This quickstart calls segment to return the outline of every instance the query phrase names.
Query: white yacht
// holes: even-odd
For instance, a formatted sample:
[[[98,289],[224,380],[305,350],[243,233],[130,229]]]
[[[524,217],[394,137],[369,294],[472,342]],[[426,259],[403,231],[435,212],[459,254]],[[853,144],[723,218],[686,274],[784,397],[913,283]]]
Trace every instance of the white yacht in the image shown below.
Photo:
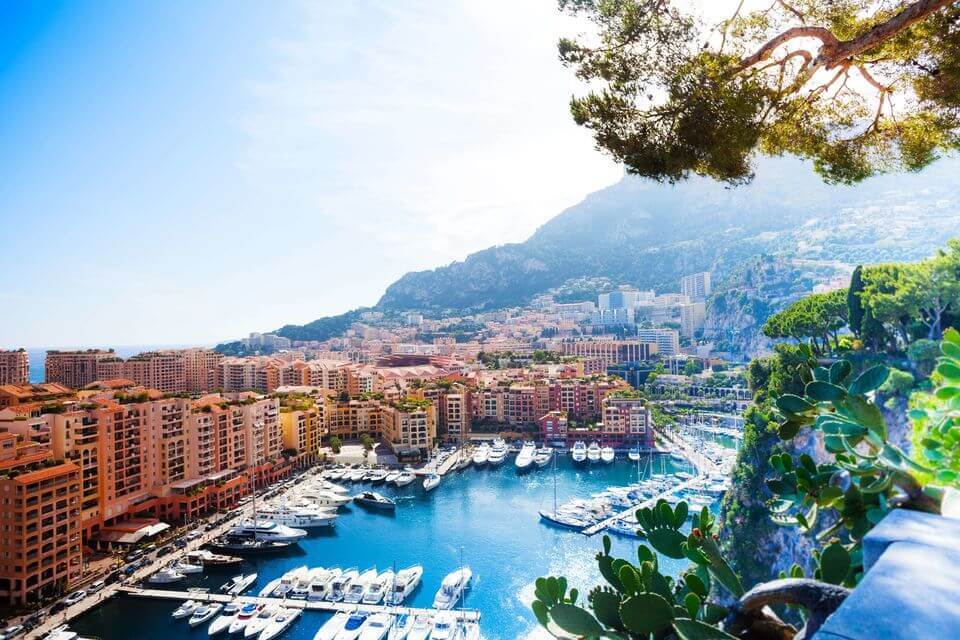
[[[424,489],[428,492],[439,486],[441,480],[441,476],[435,473],[431,473],[426,476],[423,482]]]
[[[601,449],[600,457],[602,461],[606,464],[612,463],[615,458],[615,451],[611,446],[606,446]]]
[[[227,593],[231,595],[241,595],[248,589],[249,589],[256,580],[258,576],[257,572],[252,574],[240,575],[235,577],[225,585]]]
[[[587,460],[592,463],[599,461],[601,456],[601,448],[596,442],[592,442],[587,449]]]
[[[243,606],[237,613],[227,629],[228,633],[232,635],[240,633],[246,626],[252,620],[263,610],[264,605],[252,604],[252,603]]]
[[[406,486],[410,484],[415,481],[416,477],[414,474],[408,471],[404,471],[398,475],[398,476],[394,481],[397,487],[401,487]]]
[[[362,604],[379,604],[389,590],[392,586],[395,580],[395,573],[391,570],[387,570],[376,577],[374,581],[369,584],[362,598]]]
[[[481,466],[486,464],[488,460],[490,452],[490,446],[484,443],[478,446],[474,451],[472,458],[472,462],[474,465]]]
[[[314,636],[313,640],[335,640],[339,634],[344,628],[351,615],[349,612],[343,611],[338,612],[323,625],[320,628]]]
[[[171,569],[179,573],[186,575],[192,575],[202,573],[204,569],[203,565],[197,564],[192,564],[184,560],[180,560],[170,565]]]
[[[257,514],[258,520],[263,520],[291,527],[307,529],[333,526],[337,518],[337,514],[331,511],[321,510],[314,507],[301,507],[287,504],[279,506],[260,509]]]
[[[208,621],[217,616],[223,607],[223,605],[219,603],[209,603],[195,609],[188,621],[189,627],[195,627]]]
[[[259,640],[271,640],[279,636],[294,623],[301,613],[300,609],[280,609],[262,631]]]
[[[405,640],[428,640],[433,627],[433,616],[429,614],[422,614],[416,616],[411,624]]]
[[[306,489],[293,494],[302,502],[320,507],[335,508],[346,505],[350,501],[349,494],[336,493],[327,489]]]
[[[146,582],[150,584],[167,584],[180,581],[186,578],[184,574],[169,568],[163,568],[147,578]]]
[[[455,616],[450,612],[441,612],[436,615],[434,619],[433,626],[430,636],[430,640],[454,640],[457,627]]]
[[[353,604],[360,603],[369,586],[377,579],[378,573],[376,568],[371,568],[360,575],[351,582],[344,594],[343,602]]]
[[[472,573],[469,567],[461,567],[461,568],[447,575],[444,579],[439,590],[437,592],[433,604],[433,608],[440,609],[452,609],[462,597],[464,592],[468,588]]]
[[[306,600],[310,594],[313,581],[324,574],[324,569],[318,567],[309,570],[307,573],[300,576],[289,594],[290,599],[302,600]]]
[[[310,584],[310,589],[306,599],[309,601],[321,601],[325,600],[329,592],[334,579],[341,575],[342,571],[338,566],[332,568],[323,570],[323,572],[313,577]]]
[[[219,616],[213,620],[208,628],[208,635],[213,636],[227,630],[232,623],[240,609],[240,605],[234,602],[226,604]]]
[[[394,583],[391,587],[392,590],[386,595],[386,604],[391,605],[400,605],[414,591],[419,584],[423,574],[423,567],[419,565],[415,565],[397,572]]]
[[[534,464],[539,468],[545,467],[551,461],[553,454],[553,447],[545,446],[537,449],[534,459]]]
[[[398,614],[394,620],[393,624],[387,636],[387,640],[405,640],[409,632],[414,621],[414,616],[407,614]]]
[[[577,441],[574,445],[571,451],[573,461],[578,463],[585,462],[587,455],[587,449],[586,444],[582,441]]]
[[[334,602],[343,600],[344,595],[351,582],[359,576],[359,571],[354,567],[343,572],[338,576],[332,580],[326,600]]]
[[[291,592],[301,576],[306,575],[309,570],[306,565],[302,565],[285,573],[280,577],[279,582],[274,588],[271,593],[265,594],[261,591],[261,595],[266,596],[272,595],[281,598],[285,597]]]
[[[258,519],[256,520],[246,519],[230,530],[229,534],[237,536],[252,536],[259,541],[278,542],[296,542],[308,535],[304,529],[292,528],[286,525],[271,521]]]
[[[640,449],[639,445],[633,445],[628,452],[628,457],[630,461],[639,461],[641,456]]]
[[[278,611],[278,609],[270,606],[266,606],[244,626],[243,633],[244,638],[254,638],[260,634],[263,630],[272,620]]]
[[[343,628],[336,637],[336,640],[355,640],[358,638],[362,628],[368,616],[368,614],[355,611],[347,620]]]
[[[191,616],[200,605],[201,604],[193,600],[187,600],[180,605],[177,609],[175,609],[171,615],[175,619],[179,619]]]
[[[369,615],[361,627],[359,635],[357,636],[358,640],[383,640],[387,635],[394,623],[394,615],[382,612]]]
[[[502,464],[506,458],[509,450],[504,440],[500,438],[496,438],[488,456],[488,464],[495,466]]]
[[[521,470],[528,468],[532,465],[536,452],[536,444],[531,441],[526,441],[523,445],[515,460],[516,467]]]
[[[385,483],[390,484],[394,484],[401,474],[401,471],[390,471],[385,478]]]

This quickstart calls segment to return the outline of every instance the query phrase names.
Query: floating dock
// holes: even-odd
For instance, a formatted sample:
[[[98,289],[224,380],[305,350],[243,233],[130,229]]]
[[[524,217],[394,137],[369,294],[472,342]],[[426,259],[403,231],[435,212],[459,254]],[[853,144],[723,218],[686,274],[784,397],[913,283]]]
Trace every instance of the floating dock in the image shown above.
[[[118,588],[118,593],[135,597],[181,601],[192,600],[200,602],[210,602],[271,605],[310,611],[333,612],[358,612],[370,614],[379,613],[416,615],[420,614],[435,615],[441,610],[397,606],[358,604],[339,602],[318,601],[252,596],[235,596],[227,594],[196,591],[182,591],[159,589],[150,589],[128,586]],[[480,622],[480,611],[472,609],[452,609],[456,619],[468,622]]]

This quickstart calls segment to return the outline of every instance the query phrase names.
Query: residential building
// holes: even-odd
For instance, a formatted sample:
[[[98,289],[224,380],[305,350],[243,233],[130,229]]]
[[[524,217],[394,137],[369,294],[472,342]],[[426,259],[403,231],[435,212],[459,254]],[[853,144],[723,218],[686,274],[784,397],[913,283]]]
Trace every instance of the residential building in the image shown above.
[[[76,394],[65,385],[56,383],[41,383],[39,384],[13,385],[14,384],[0,385],[0,408],[34,403],[51,404],[74,398]]]
[[[179,393],[187,391],[185,357],[182,351],[157,351],[140,353],[122,362],[121,375],[98,375],[98,379],[126,378],[133,381],[139,385],[166,393]]]
[[[711,272],[699,272],[692,274],[686,275],[681,278],[680,285],[681,293],[689,297],[690,301],[704,301],[711,293]]]
[[[641,341],[647,343],[652,343],[656,345],[656,353],[662,356],[669,356],[676,355],[680,351],[679,338],[679,334],[675,329],[663,328],[639,328],[637,331],[637,338]],[[647,357],[632,359],[635,360],[647,360]]]
[[[647,339],[640,335],[638,340],[589,340],[565,341],[560,344],[561,350],[564,355],[580,356],[599,359],[605,368],[613,364],[628,361],[646,360],[658,353],[658,347],[656,341]]]
[[[384,408],[383,431],[383,437],[395,451],[416,449],[421,452],[428,451],[432,446],[437,435],[437,412],[436,407],[431,401],[418,401],[407,399]]]
[[[706,305],[704,301],[694,302],[680,306],[681,322],[681,334],[685,337],[691,338],[698,331],[702,329],[705,323],[706,313]]]
[[[19,349],[15,350],[0,350],[0,385],[10,384],[17,385],[25,385],[29,383],[29,357],[28,352],[24,349]]]
[[[116,359],[116,353],[112,350],[89,349],[81,351],[67,351],[51,350],[47,351],[45,363],[45,382],[58,383],[73,389],[82,389],[99,378],[98,363],[108,359]],[[122,375],[102,376],[108,378],[122,377]]]
[[[538,421],[540,431],[541,439],[547,442],[567,441],[568,419],[566,413],[561,411],[550,411],[542,416]]]
[[[245,348],[249,350],[258,350],[263,349],[269,351],[283,349],[289,349],[292,344],[290,339],[274,334],[250,333],[248,338],[242,339],[241,341]]]
[[[199,348],[182,350],[184,365],[184,379],[185,391],[192,393],[201,393],[210,392],[219,388],[219,364],[224,358],[223,354],[211,349]]]
[[[652,448],[654,444],[653,424],[650,408],[644,399],[626,393],[607,396],[602,402],[602,431],[606,442],[628,443],[636,443],[643,447]]]
[[[0,538],[0,596],[11,606],[39,600],[42,596],[65,592],[82,578],[82,567],[79,502],[80,498],[80,469],[71,462],[56,462],[49,447],[23,441],[18,435],[0,432],[0,518],[3,534]]]

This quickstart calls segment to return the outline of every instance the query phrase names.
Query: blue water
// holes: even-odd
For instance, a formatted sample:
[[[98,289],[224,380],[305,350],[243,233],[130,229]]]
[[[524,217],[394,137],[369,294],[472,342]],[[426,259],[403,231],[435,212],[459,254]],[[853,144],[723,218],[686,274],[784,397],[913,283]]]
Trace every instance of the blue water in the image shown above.
[[[600,581],[594,556],[601,545],[601,536],[590,537],[541,523],[538,509],[553,506],[553,475],[550,469],[536,469],[519,475],[511,460],[496,469],[470,469],[446,476],[439,487],[427,495],[418,482],[401,489],[383,488],[382,493],[398,498],[395,515],[344,507],[333,532],[314,535],[301,542],[299,551],[280,557],[262,557],[246,562],[242,569],[210,570],[186,584],[216,589],[233,574],[257,571],[260,577],[250,593],[255,594],[261,586],[297,565],[386,568],[423,564],[423,584],[405,605],[429,607],[443,577],[458,566],[460,554],[475,574],[465,606],[481,610],[483,637],[490,640],[512,640],[530,635],[537,625],[529,609],[536,577],[563,574],[583,594]],[[72,627],[83,635],[93,635],[105,640],[137,639],[144,640],[206,638],[205,626],[192,630],[183,621],[170,618],[174,603],[122,597],[108,603],[73,623]],[[560,500],[590,495],[611,485],[624,485],[637,479],[637,468],[624,460],[611,465],[575,466],[566,456],[557,464],[557,492]],[[283,637],[289,640],[310,640],[328,615],[308,612]],[[636,540],[614,537],[614,554],[635,559]],[[654,472],[675,469],[667,456],[655,457]],[[686,564],[664,559],[663,567],[674,572]]]

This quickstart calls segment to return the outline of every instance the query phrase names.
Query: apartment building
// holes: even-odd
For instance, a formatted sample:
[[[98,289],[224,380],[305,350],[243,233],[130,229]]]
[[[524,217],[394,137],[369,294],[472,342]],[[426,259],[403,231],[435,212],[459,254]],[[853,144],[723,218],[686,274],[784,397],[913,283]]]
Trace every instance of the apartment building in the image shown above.
[[[656,353],[662,356],[672,356],[678,354],[680,349],[679,338],[679,334],[675,329],[663,328],[639,328],[637,332],[638,339],[645,342],[656,344]],[[649,358],[642,358],[639,360],[645,360]]]
[[[306,409],[302,409],[285,406],[280,406],[280,416],[282,432],[283,445],[285,449],[302,452],[307,461],[315,461],[325,433],[324,404]]]
[[[118,360],[114,350],[91,349],[79,351],[68,351],[50,350],[46,352],[45,369],[45,381],[49,383],[57,383],[73,389],[82,389],[101,377],[98,372],[98,364],[105,360]],[[119,375],[104,376],[104,378],[110,378],[123,377]]]
[[[127,378],[139,385],[158,390],[165,393],[180,393],[186,391],[185,358],[182,352],[175,351],[162,351],[158,352],[145,352],[132,357],[122,363],[122,375],[99,376],[99,379]]]
[[[405,400],[384,408],[383,431],[383,438],[388,442],[394,450],[417,449],[421,452],[430,449],[437,435],[437,412],[436,405],[429,401],[423,401]]]
[[[325,412],[327,424],[327,430],[330,437],[336,436],[342,440],[356,440],[364,433],[376,437],[384,434],[383,423],[383,404],[377,399],[361,399],[355,398],[347,400],[336,398],[326,398],[325,403]]]
[[[561,411],[550,411],[541,417],[538,421],[541,439],[548,442],[566,441],[568,429],[568,419],[566,413]]]
[[[704,327],[706,316],[706,303],[702,302],[694,302],[680,306],[681,326],[681,334],[685,337],[692,338],[696,332]]]
[[[647,340],[641,335],[638,340],[589,340],[567,341],[560,343],[561,352],[565,355],[600,359],[603,363],[604,368],[622,362],[647,360],[658,353],[658,346],[655,342]]]
[[[56,463],[49,447],[24,441],[16,434],[0,433],[0,522],[3,534],[0,538],[0,596],[11,606],[33,601],[44,595],[65,591],[81,580],[82,570],[79,503],[80,499],[80,470],[73,462]]]
[[[448,386],[434,386],[424,387],[414,390],[411,396],[418,399],[431,401],[437,408],[437,429],[438,435],[448,441],[458,442],[469,436],[471,424],[474,413],[473,404],[475,400],[475,394],[463,384],[455,384]]]
[[[281,369],[286,365],[281,361],[267,356],[245,357],[230,357],[222,359],[219,364],[220,371],[218,379],[221,389],[226,392],[251,391],[257,391],[261,393],[271,393],[281,385]]]
[[[627,395],[614,394],[602,399],[602,432],[604,441],[608,443],[623,444],[627,443],[638,444],[642,447],[653,448],[654,442],[651,411],[645,400]]]
[[[223,354],[211,349],[197,348],[181,350],[184,366],[184,379],[185,391],[192,393],[204,393],[220,388],[219,377],[219,364],[224,358]]]
[[[14,384],[0,385],[0,407],[11,407],[26,404],[52,404],[75,398],[76,394],[69,388],[61,384],[53,383],[41,383],[39,384],[13,385]]]
[[[15,350],[0,350],[0,385],[10,384],[15,385],[25,385],[29,383],[29,356],[27,351],[23,349]]]
[[[711,272],[700,272],[683,276],[680,281],[681,294],[688,296],[691,301],[703,301],[710,295],[712,290],[711,283]]]

